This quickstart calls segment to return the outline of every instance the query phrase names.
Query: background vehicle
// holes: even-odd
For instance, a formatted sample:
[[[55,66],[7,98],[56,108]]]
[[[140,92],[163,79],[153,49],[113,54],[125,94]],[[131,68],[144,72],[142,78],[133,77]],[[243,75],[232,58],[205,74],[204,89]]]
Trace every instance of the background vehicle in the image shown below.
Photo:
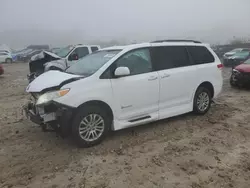
[[[4,63],[2,62],[8,63],[12,63],[12,56],[10,52],[6,51],[0,51],[0,63]]]
[[[28,77],[29,82],[33,81],[34,79],[42,73],[49,70],[55,70],[64,71],[78,60],[91,53],[96,51],[100,49],[100,46],[96,45],[83,45],[79,44],[79,45],[72,46],[68,46],[57,51],[56,54],[51,52],[45,51],[42,52],[42,53],[32,57],[30,62],[29,63],[30,73]]]
[[[30,102],[27,106],[26,111],[31,120],[45,127],[49,126],[65,135],[72,133],[76,141],[80,146],[87,147],[100,143],[102,139],[106,136],[110,129],[117,130],[150,122],[174,116],[193,111],[199,114],[204,114],[209,110],[212,98],[216,97],[220,93],[223,81],[221,71],[222,65],[219,59],[210,47],[196,41],[166,40],[140,44],[136,44],[125,46],[117,46],[103,49],[86,56],[70,67],[65,72],[55,71],[49,71],[43,74],[30,83],[26,90],[33,96],[35,103]]]
[[[249,52],[250,50],[250,49],[246,48],[238,48],[234,49],[232,51],[228,52],[226,52],[223,56],[223,58],[227,59],[227,58],[232,56],[236,54],[236,53],[243,52]]]
[[[230,78],[230,82],[231,86],[236,87],[234,86],[242,87],[246,86],[244,87],[250,86],[250,58],[243,63],[237,66],[232,69],[232,73]]]
[[[224,66],[234,67],[242,63],[247,60],[250,56],[250,52],[246,51],[240,51],[242,52],[238,52],[234,54],[235,55],[229,57],[223,61]]]
[[[2,64],[0,64],[0,75],[4,74],[4,69]]]
[[[18,56],[18,60],[21,61],[26,62],[30,61],[31,57],[42,52],[42,50],[32,50],[27,53],[22,54]]]

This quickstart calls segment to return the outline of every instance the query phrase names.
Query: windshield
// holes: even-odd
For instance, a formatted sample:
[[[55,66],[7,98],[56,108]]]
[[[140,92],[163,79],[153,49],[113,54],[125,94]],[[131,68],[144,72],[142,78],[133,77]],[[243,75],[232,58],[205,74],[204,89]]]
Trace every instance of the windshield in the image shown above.
[[[248,55],[249,57],[249,52],[240,52],[236,53],[233,57],[246,58]]]
[[[113,57],[121,51],[119,50],[106,50],[102,51],[98,51],[84,57],[71,66],[66,70],[67,73],[81,75],[85,76],[89,76],[93,74],[98,70]]]
[[[72,46],[69,46],[62,48],[58,50],[55,54],[62,58],[65,58],[73,48]]]
[[[231,51],[232,52],[239,52],[243,50],[240,48],[238,48]]]
[[[245,64],[250,64],[250,59],[248,59],[248,60],[243,63]]]

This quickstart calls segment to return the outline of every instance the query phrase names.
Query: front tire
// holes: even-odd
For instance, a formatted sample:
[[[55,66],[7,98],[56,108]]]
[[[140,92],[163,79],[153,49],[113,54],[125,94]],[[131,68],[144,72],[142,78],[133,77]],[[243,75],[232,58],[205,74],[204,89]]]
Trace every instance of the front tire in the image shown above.
[[[210,90],[205,87],[199,87],[196,92],[194,99],[194,101],[193,108],[195,113],[201,115],[205,114],[210,108],[212,100],[211,98],[211,94]]]
[[[237,85],[235,81],[234,82],[232,75],[230,78],[230,84],[232,87],[236,87]]]
[[[112,124],[112,120],[105,111],[98,106],[96,105],[89,105],[80,108],[74,118],[72,128],[72,134],[74,139],[76,143],[79,147],[84,147],[84,148],[93,146],[99,144],[106,136],[110,130],[111,124]]]

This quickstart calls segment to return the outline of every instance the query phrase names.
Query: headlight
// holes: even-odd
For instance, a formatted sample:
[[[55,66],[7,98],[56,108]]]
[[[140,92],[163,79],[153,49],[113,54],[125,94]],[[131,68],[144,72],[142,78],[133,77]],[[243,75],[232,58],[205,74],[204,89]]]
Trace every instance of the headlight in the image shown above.
[[[38,105],[46,103],[54,99],[61,97],[65,95],[69,92],[70,89],[62,89],[64,90],[60,90],[46,93],[40,96],[37,101],[36,105]]]
[[[234,72],[240,73],[241,72],[235,69],[233,69],[233,73]]]

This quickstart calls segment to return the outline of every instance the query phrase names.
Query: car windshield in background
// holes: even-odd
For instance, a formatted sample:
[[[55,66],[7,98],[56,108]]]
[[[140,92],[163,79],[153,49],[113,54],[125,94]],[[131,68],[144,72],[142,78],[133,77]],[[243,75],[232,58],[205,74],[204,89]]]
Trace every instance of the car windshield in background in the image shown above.
[[[68,46],[64,48],[62,48],[56,52],[56,56],[57,55],[62,58],[65,58],[73,48],[72,46]]]
[[[86,56],[78,61],[67,69],[66,72],[72,74],[87,76],[89,76],[93,74],[98,70],[113,57],[121,51],[122,50],[106,50],[102,51],[98,51]]]
[[[245,64],[250,64],[250,59],[248,59],[248,60],[243,63]]]
[[[249,56],[249,52],[240,52],[236,53],[233,57],[242,58],[247,58],[245,57]]]
[[[238,48],[231,51],[232,52],[239,52],[243,50],[240,48]]]

